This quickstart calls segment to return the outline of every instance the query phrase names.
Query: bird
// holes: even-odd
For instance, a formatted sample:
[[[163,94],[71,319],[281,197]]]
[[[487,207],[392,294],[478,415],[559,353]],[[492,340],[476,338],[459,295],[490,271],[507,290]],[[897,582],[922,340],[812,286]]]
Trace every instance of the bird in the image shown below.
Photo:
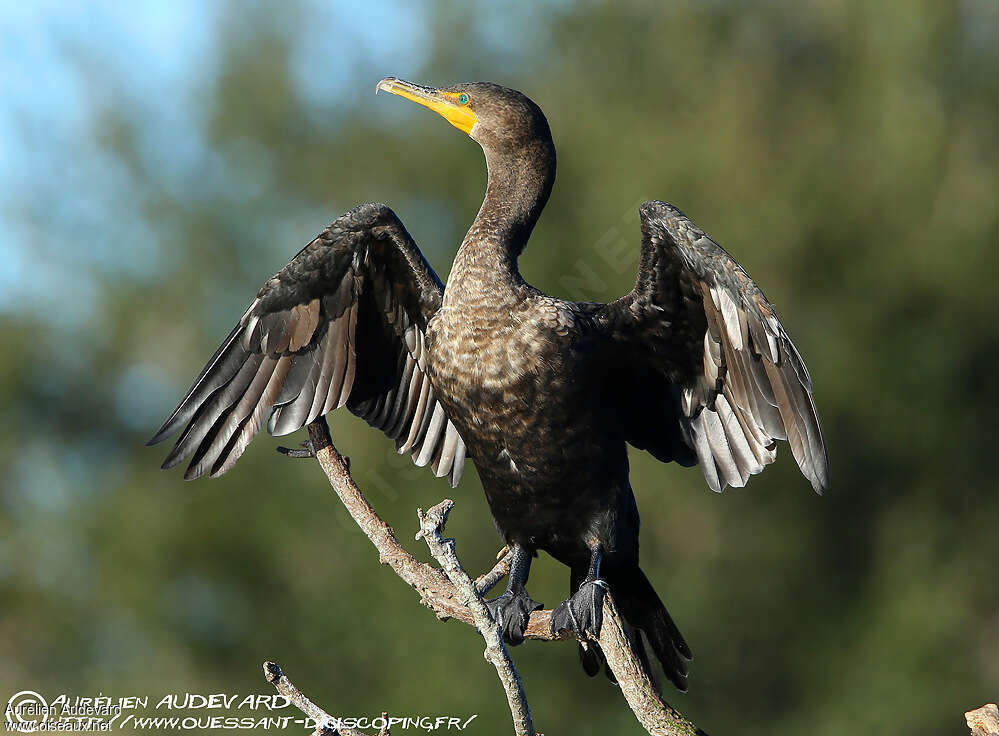
[[[363,203],[339,217],[266,282],[149,445],[180,433],[162,468],[187,462],[186,479],[220,475],[231,469],[266,420],[271,435],[286,435],[343,406],[394,441],[397,450],[457,486],[467,461],[474,461],[497,531],[512,553],[506,591],[486,604],[508,643],[522,643],[530,613],[543,607],[526,591],[532,561],[542,550],[570,569],[570,594],[551,614],[551,631],[599,636],[604,595],[611,591],[640,662],[651,675],[655,661],[678,690],[686,691],[691,650],[639,564],[639,513],[629,478],[628,445],[684,467],[698,466],[712,491],[741,486],[776,460],[778,441],[786,441],[804,477],[820,495],[829,485],[829,461],[810,374],[768,299],[737,261],[674,205],[656,199],[640,205],[641,254],[633,291],[609,303],[574,302],[548,295],[526,282],[517,263],[552,192],[557,152],[542,108],[519,91],[485,81],[435,88],[387,76],[376,87],[436,112],[482,147],[487,171],[486,192],[443,284],[396,214],[383,203]],[[583,669],[592,677],[606,664],[597,644],[579,645]]]

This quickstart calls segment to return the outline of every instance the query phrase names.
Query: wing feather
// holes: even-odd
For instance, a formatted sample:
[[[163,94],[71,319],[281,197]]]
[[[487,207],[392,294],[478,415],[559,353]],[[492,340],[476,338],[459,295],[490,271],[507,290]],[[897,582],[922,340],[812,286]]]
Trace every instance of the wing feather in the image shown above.
[[[438,441],[445,426],[446,419],[443,408],[440,404],[435,402],[434,408],[432,414],[428,412],[430,419],[422,441],[419,454],[417,454],[414,461],[417,466],[422,467],[427,465],[431,461]]]
[[[661,202],[646,202],[640,209],[643,236],[641,264],[635,289],[629,295],[607,306],[601,317],[628,358],[616,380],[631,387],[634,394],[624,405],[646,411],[641,395],[659,396],[662,389],[651,381],[680,388],[674,415],[667,414],[658,444],[648,438],[647,424],[632,420],[645,434],[629,439],[664,459],[680,459],[672,444],[677,436],[695,453],[709,487],[720,492],[726,485],[741,486],[776,459],[776,441],[787,440],[798,466],[818,493],[828,487],[828,457],[814,398],[812,381],[803,361],[766,298],[740,265],[674,206]]]
[[[220,475],[231,469],[266,420],[269,433],[285,435],[344,405],[392,438],[401,452],[411,452],[417,465],[431,464],[435,473],[457,484],[465,457],[464,444],[433,393],[432,381],[426,371],[424,332],[430,319],[440,306],[443,287],[393,212],[383,205],[367,204],[340,217],[266,284],[150,443],[160,442],[186,426],[164,463],[164,469],[189,460],[185,478]]]
[[[237,401],[253,380],[263,359],[263,355],[249,355],[236,374],[229,383],[219,388],[211,397],[196,408],[196,413],[163,463],[162,469],[170,469],[193,455],[209,432],[222,415]]]
[[[358,306],[356,302],[351,304],[347,317],[347,343],[346,347],[347,363],[340,394],[334,408],[340,408],[346,404],[353,389],[356,372],[357,358],[355,347]]]
[[[185,475],[185,479],[192,479],[200,476],[210,469],[242,422],[248,418],[261,398],[273,375],[278,359],[271,356],[265,356],[261,361],[255,374],[245,390],[235,403],[220,416],[216,425],[203,441]]]
[[[230,381],[243,365],[247,355],[240,348],[239,343],[240,333],[238,325],[230,333],[194,382],[187,395],[148,443],[155,444],[170,436],[191,419],[197,410],[216,389]]]

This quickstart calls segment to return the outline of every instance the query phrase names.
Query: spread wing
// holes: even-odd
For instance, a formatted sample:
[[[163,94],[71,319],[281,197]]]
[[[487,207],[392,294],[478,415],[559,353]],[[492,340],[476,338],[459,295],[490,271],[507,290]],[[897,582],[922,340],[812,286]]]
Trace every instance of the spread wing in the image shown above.
[[[338,218],[265,285],[150,443],[160,442],[186,426],[163,465],[164,470],[189,460],[185,479],[225,474],[235,463],[264,422],[272,435],[285,435],[344,405],[395,441],[399,453],[410,452],[417,466],[430,464],[438,477],[447,476],[454,487],[463,472],[465,445],[445,414],[426,371],[424,336],[428,321],[439,308],[444,287],[394,213],[382,204],[364,204]]]
[[[740,487],[776,459],[776,440],[787,440],[800,469],[818,493],[828,487],[828,458],[808,371],[766,297],[740,265],[681,212],[670,204],[653,200],[640,208],[643,240],[638,278],[634,291],[603,309],[602,320],[627,359],[618,361],[617,385],[623,396],[625,434],[630,443],[665,461],[674,460],[686,465],[700,463],[710,488],[719,492],[727,485]]]

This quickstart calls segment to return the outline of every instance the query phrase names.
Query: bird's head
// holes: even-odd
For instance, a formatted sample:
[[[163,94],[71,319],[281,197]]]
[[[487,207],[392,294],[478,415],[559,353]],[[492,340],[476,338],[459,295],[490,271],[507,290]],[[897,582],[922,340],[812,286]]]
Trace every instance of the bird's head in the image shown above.
[[[488,151],[509,151],[522,148],[534,141],[550,142],[551,135],[547,120],[539,107],[521,92],[488,82],[465,83],[441,88],[422,86],[389,76],[378,83],[376,91],[382,90],[411,100],[438,113],[455,127],[464,132]]]
[[[486,222],[490,231],[503,233],[511,253],[520,254],[551,192],[556,170],[556,155],[548,122],[540,108],[526,96],[518,91],[487,82],[466,83],[440,88],[426,87],[390,77],[379,81],[377,88],[413,101],[436,112],[480,144],[484,152],[488,173],[486,195],[476,220],[484,227],[474,227],[468,232],[481,235]]]

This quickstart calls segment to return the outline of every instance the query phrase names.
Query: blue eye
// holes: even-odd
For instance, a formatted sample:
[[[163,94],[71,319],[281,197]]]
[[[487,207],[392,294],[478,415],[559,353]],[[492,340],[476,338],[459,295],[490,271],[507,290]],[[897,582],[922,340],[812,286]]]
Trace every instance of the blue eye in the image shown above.
[[[458,97],[458,101],[460,105],[467,105],[469,101],[468,95],[462,92]]]

